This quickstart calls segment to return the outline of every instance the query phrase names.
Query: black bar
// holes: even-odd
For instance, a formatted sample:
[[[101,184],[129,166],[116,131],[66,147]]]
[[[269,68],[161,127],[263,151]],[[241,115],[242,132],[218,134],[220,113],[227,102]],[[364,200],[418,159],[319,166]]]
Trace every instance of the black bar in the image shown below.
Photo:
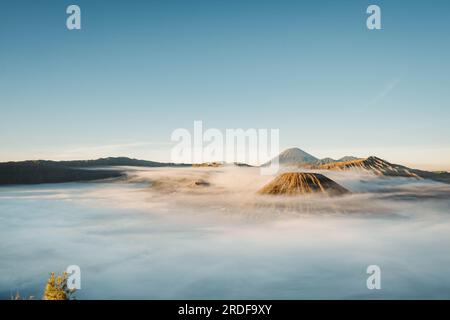
[[[24,300],[20,301],[0,301],[0,307],[3,314],[13,314],[18,317],[24,312],[34,314],[52,314],[64,317],[71,317],[82,319],[90,318],[95,315],[104,318],[107,314],[117,319],[130,319],[130,316],[139,316],[145,319],[189,319],[194,320],[205,319],[310,319],[326,317],[331,319],[338,317],[361,319],[371,318],[385,319],[391,316],[393,312],[402,314],[402,318],[407,316],[416,317],[421,315],[427,318],[434,314],[442,316],[433,318],[444,318],[450,306],[450,301],[414,300],[370,300],[366,301],[310,300],[295,301],[287,300],[179,300],[172,301],[166,300],[126,300],[122,301],[110,300],[96,301],[92,300],[80,301],[53,301]],[[195,310],[196,314],[186,314],[186,310]],[[205,308],[211,311],[208,315]]]

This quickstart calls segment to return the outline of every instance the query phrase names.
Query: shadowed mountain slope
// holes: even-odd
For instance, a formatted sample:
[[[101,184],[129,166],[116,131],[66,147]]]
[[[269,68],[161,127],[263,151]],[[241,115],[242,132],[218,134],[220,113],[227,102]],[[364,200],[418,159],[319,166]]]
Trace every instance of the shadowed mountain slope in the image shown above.
[[[95,168],[115,167],[120,166],[154,167],[175,166],[188,166],[169,163],[163,163],[119,157],[111,158],[113,157],[94,160],[55,161],[42,160],[0,163],[0,185],[13,184],[27,184],[56,183],[94,180],[119,177],[125,174],[119,169],[104,170]]]
[[[407,177],[419,179],[430,179],[436,181],[447,183],[450,183],[450,173],[444,172],[432,172],[414,169],[409,168],[405,166],[390,163],[382,159],[372,156],[365,159],[360,159],[351,161],[347,161],[323,164],[310,167],[313,169],[338,170],[359,170],[371,172],[379,176],[396,177]]]
[[[82,169],[71,168],[55,165],[50,162],[28,161],[24,163],[0,163],[0,185],[24,184],[56,183],[95,180],[120,177],[124,175],[121,171],[115,170],[104,170]]]

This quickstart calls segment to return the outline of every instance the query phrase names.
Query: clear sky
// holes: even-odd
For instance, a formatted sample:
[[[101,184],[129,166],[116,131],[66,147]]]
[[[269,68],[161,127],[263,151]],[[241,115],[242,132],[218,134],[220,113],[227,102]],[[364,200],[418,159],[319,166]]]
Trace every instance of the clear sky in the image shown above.
[[[206,128],[279,128],[281,148],[297,146],[319,157],[364,156],[375,155],[390,161],[423,168],[450,169],[450,1],[372,1],[346,0],[340,1],[260,0],[62,1],[10,1],[0,2],[0,161],[31,159],[79,159],[106,156],[126,156],[165,161],[170,160],[170,135],[175,128],[193,129],[193,120],[202,120]],[[70,4],[80,5],[82,14],[82,30],[70,31],[66,28],[66,7]],[[382,30],[369,31],[366,27],[366,10],[369,4],[378,4],[382,11]]]

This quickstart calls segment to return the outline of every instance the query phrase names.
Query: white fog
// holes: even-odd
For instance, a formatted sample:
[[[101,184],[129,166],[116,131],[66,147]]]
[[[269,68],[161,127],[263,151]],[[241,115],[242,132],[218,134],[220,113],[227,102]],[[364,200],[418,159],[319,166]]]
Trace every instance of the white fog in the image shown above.
[[[76,295],[81,299],[270,299],[305,299],[450,298],[450,279],[447,274],[450,264],[450,186],[441,183],[403,178],[379,178],[368,175],[328,172],[327,176],[350,190],[351,194],[340,197],[303,196],[289,197],[257,194],[258,189],[274,177],[260,175],[257,168],[164,168],[150,169],[128,168],[128,178],[101,182],[53,184],[0,187],[0,298],[7,299],[18,291],[23,296],[41,297],[50,272],[62,273],[69,264],[81,267],[81,288]],[[379,265],[382,273],[382,290],[368,290],[366,286],[366,268],[370,265]]]

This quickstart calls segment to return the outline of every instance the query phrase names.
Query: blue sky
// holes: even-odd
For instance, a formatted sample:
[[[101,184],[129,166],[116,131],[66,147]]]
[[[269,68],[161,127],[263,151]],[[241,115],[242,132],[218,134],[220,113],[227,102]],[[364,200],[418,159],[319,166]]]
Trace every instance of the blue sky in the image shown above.
[[[170,135],[175,128],[193,129],[193,120],[202,120],[206,128],[279,128],[281,148],[297,146],[319,157],[339,157],[350,154],[361,156],[375,155],[394,162],[428,168],[450,169],[450,89],[450,18],[450,1],[279,1],[253,0],[115,1],[2,1],[0,13],[0,161],[31,159],[73,159],[120,155],[156,160],[170,160]],[[82,13],[82,30],[72,31],[66,29],[66,7],[70,4],[80,5]],[[370,31],[366,28],[366,8],[371,4],[380,5],[382,12],[382,30]]]

